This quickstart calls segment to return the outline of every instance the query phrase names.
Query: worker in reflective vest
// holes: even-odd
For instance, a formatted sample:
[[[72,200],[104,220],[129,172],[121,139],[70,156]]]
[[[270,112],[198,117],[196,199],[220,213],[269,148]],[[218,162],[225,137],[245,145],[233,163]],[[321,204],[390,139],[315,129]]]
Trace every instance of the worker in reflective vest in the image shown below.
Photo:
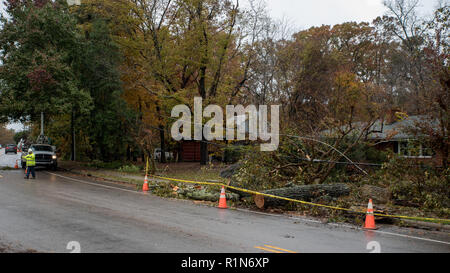
[[[36,165],[35,154],[33,154],[33,152],[31,148],[28,151],[29,154],[26,157],[25,155],[27,169],[27,173],[25,179],[29,179],[30,172],[32,175],[32,179],[35,179],[35,167]]]

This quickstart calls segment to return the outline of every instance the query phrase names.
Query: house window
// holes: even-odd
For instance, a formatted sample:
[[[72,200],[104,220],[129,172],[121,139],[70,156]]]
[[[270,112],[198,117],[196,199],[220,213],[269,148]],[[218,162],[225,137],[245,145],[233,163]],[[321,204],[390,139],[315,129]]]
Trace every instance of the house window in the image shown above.
[[[434,154],[431,148],[424,144],[417,141],[411,140],[407,140],[405,141],[401,141],[397,142],[397,148],[398,154],[404,157],[415,158],[431,158]]]

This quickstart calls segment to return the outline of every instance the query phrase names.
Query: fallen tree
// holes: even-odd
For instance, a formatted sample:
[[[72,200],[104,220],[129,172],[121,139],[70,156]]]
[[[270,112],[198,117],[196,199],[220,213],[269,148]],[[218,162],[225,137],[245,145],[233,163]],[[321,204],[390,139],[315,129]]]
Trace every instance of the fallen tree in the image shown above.
[[[223,178],[227,178],[228,180],[227,186],[231,186],[240,187],[233,178],[233,174],[234,176],[239,170],[242,166],[242,163],[238,163],[231,165],[225,169],[220,172],[220,176]],[[242,198],[251,197],[251,194],[250,194],[240,191],[232,189],[226,189],[229,191],[233,193],[237,194]]]
[[[242,163],[237,163],[232,165],[231,165],[226,168],[220,172],[220,176],[224,178],[232,178],[233,175],[237,173],[242,166]]]
[[[337,198],[343,196],[349,195],[351,189],[345,184],[321,184],[317,185],[309,185],[295,186],[275,189],[269,190],[262,192],[263,193],[297,200],[306,201],[310,201],[322,197]],[[286,205],[290,202],[285,200],[259,195],[254,195],[254,201],[256,205],[259,209],[270,207],[281,207]]]
[[[207,191],[208,190],[202,189],[204,190],[190,190],[180,191],[179,194],[181,194],[191,199],[196,200],[207,201],[214,202],[218,202],[220,197],[220,193],[216,193]],[[239,195],[234,193],[226,193],[226,199],[229,200],[234,201],[238,201],[239,199]]]

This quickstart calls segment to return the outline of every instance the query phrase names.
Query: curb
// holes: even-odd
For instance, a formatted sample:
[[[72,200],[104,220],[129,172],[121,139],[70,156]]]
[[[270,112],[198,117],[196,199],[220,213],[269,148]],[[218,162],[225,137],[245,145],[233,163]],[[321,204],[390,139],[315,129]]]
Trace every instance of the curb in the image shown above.
[[[91,174],[89,175],[85,173],[79,172],[72,170],[61,168],[59,169],[61,170],[70,173],[87,177],[97,178],[112,182],[121,183],[127,184],[135,186],[140,186],[139,184],[133,183],[129,181],[120,180],[118,179],[106,178],[102,176],[94,175]]]
[[[415,228],[419,229],[432,230],[442,231],[446,232],[450,232],[450,225],[446,225],[438,223],[419,222],[419,221],[408,220],[405,219],[400,221],[402,224],[403,222],[403,226]]]

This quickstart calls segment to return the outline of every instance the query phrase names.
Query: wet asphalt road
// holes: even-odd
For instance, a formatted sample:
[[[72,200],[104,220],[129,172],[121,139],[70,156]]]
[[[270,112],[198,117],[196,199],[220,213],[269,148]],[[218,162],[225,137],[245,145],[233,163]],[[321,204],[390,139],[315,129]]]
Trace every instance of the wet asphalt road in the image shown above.
[[[72,241],[80,242],[81,252],[212,252],[246,253],[296,252],[300,253],[319,252],[357,252],[368,253],[367,244],[372,241],[378,241],[382,252],[450,252],[450,237],[448,233],[435,233],[396,228],[386,226],[375,232],[367,232],[347,226],[324,224],[311,220],[264,214],[241,210],[225,210],[194,204],[189,201],[169,200],[138,192],[123,186],[97,182],[59,172],[37,171],[37,180],[24,180],[22,170],[16,171],[0,171],[0,240],[19,245],[24,248],[44,252],[70,252],[67,248],[67,244]]]
[[[4,146],[1,150],[0,148],[0,167],[9,167],[14,168],[17,159],[17,161],[19,166],[20,166],[21,153],[14,154],[12,153],[7,153],[9,154],[5,155],[5,149]]]

